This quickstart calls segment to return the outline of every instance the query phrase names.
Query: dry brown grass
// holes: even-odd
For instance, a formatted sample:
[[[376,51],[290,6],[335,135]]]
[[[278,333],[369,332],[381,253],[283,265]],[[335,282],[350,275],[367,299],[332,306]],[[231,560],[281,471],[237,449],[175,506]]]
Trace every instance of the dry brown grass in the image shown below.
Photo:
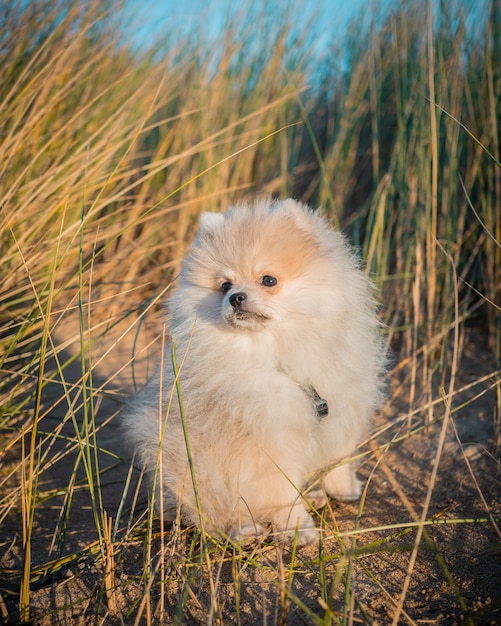
[[[4,621],[36,619],[41,623],[156,623],[162,620],[180,623],[417,623],[422,619],[479,621],[499,618],[499,593],[491,583],[499,537],[499,448],[501,440],[500,334],[501,280],[501,177],[499,140],[501,19],[497,1],[485,1],[486,22],[455,7],[433,16],[424,2],[405,3],[363,34],[353,29],[347,72],[309,63],[307,34],[295,32],[289,17],[242,15],[227,33],[219,55],[206,56],[203,40],[162,54],[134,54],[118,37],[111,19],[114,3],[60,1],[51,8],[43,2],[13,3],[0,24],[0,247],[0,553],[0,614]],[[224,210],[228,203],[255,192],[291,195],[321,207],[358,245],[381,292],[389,343],[395,351],[389,402],[361,456],[368,487],[360,506],[330,507],[317,514],[326,538],[315,551],[282,550],[272,543],[248,547],[222,545],[187,528],[163,529],[146,506],[146,496],[120,445],[117,423],[124,399],[144,380],[156,340],[162,333],[159,304],[168,290],[202,210]],[[460,559],[462,549],[468,554],[469,570]],[[448,607],[440,618],[440,597]]]

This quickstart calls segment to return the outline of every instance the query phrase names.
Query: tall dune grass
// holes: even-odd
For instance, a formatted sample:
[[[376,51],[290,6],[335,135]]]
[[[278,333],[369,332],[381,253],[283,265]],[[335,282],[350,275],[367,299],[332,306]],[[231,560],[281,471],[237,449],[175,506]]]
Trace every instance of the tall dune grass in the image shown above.
[[[350,36],[321,64],[309,54],[309,32],[298,32],[285,9],[281,18],[240,14],[230,22],[213,55],[200,35],[144,52],[133,52],[116,27],[116,2],[59,0],[56,4],[39,1],[11,4],[0,23],[0,460],[0,529],[16,518],[22,530],[12,546],[4,536],[9,584],[0,596],[0,613],[17,594],[18,617],[26,621],[36,614],[31,601],[33,586],[42,578],[89,559],[102,575],[95,591],[96,611],[135,613],[149,624],[164,611],[164,588],[155,596],[158,581],[177,575],[181,590],[176,615],[179,623],[191,596],[191,582],[207,565],[211,591],[210,620],[222,619],[217,568],[208,548],[198,562],[196,537],[156,530],[152,521],[124,522],[125,490],[133,491],[128,474],[113,525],[102,497],[107,472],[121,461],[100,443],[101,430],[116,418],[120,408],[102,410],[113,372],[99,382],[97,372],[107,371],[100,347],[137,331],[141,313],[153,314],[173,278],[202,210],[224,210],[229,203],[253,193],[292,195],[322,209],[345,230],[359,248],[381,292],[389,339],[406,371],[411,409],[433,406],[460,354],[450,349],[454,329],[476,324],[500,360],[501,254],[500,82],[501,16],[497,0],[486,2],[488,16],[470,37],[473,15],[456,7],[432,11],[425,1],[405,2],[368,27],[354,25]],[[125,611],[117,594],[122,588],[114,576],[119,550],[143,540],[148,556],[159,536],[164,549],[159,561],[145,557],[142,600]],[[261,575],[281,589],[283,615],[294,605],[312,622],[324,623],[290,591],[297,562],[294,557],[279,578],[266,565]],[[81,491],[87,493],[96,533],[77,547],[70,542],[73,502]],[[59,512],[46,553],[33,555],[34,534],[51,502]],[[260,565],[257,555],[235,554],[231,571]],[[349,570],[352,557],[341,540],[337,581]],[[331,615],[334,590],[321,583],[325,619]],[[73,472],[54,483],[54,468],[72,458]],[[354,610],[347,585],[343,621]],[[177,564],[166,565],[169,553]]]

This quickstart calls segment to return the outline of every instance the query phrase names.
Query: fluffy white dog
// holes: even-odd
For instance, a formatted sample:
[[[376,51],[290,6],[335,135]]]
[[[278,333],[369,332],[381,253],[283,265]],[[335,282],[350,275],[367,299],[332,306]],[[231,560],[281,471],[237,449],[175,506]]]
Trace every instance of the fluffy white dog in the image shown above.
[[[183,265],[176,291],[170,300],[170,336],[177,355],[179,370],[178,387],[170,349],[154,378],[147,385],[125,418],[127,437],[132,442],[154,485],[155,503],[172,519],[179,509],[187,519],[213,533],[226,534],[237,540],[261,534],[270,526],[282,537],[306,545],[319,536],[303,495],[314,475],[322,475],[325,492],[334,499],[357,500],[362,490],[351,462],[327,469],[351,454],[366,435],[372,414],[381,402],[381,375],[385,360],[370,284],[343,238],[318,214],[292,200],[278,201],[260,200],[251,205],[239,205],[225,214],[206,213],[202,216],[199,233]]]

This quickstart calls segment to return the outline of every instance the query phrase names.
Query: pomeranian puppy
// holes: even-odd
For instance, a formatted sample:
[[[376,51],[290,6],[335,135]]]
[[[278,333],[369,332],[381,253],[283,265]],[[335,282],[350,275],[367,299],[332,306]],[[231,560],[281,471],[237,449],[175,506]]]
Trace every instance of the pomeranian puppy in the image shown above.
[[[177,288],[170,300],[169,333],[178,363],[168,349],[163,363],[125,418],[127,435],[150,477],[156,504],[172,520],[180,510],[187,520],[207,531],[239,540],[261,535],[271,527],[281,538],[303,545],[315,541],[319,533],[307,508],[312,500],[320,506],[323,494],[342,500],[355,500],[361,495],[361,486],[352,463],[338,463],[353,453],[367,433],[372,413],[381,404],[381,375],[385,357],[370,283],[340,233],[333,231],[319,214],[294,201],[257,200],[253,205],[238,205],[224,214],[203,213],[199,232],[183,264]],[[305,492],[316,479],[321,486],[309,496]]]

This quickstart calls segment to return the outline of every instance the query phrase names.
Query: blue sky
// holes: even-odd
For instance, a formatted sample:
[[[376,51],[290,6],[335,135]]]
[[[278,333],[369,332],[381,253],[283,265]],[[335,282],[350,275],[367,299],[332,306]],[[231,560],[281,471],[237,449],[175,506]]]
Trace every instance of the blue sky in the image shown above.
[[[220,33],[226,17],[231,13],[240,10],[242,6],[249,7],[266,6],[268,10],[285,10],[292,15],[300,27],[310,22],[313,28],[318,28],[318,44],[320,49],[324,44],[323,38],[341,37],[346,31],[350,21],[361,14],[362,7],[366,7],[369,12],[371,6],[375,6],[378,0],[285,0],[265,1],[255,0],[245,3],[230,2],[232,0],[185,0],[181,2],[177,0],[125,0],[125,10],[129,18],[129,31],[135,43],[140,47],[147,46],[162,38],[162,33],[182,35],[193,29],[203,28],[205,32],[215,37]]]
[[[447,19],[447,6],[453,8],[452,13],[466,17],[465,27],[474,39],[486,31],[482,25],[485,21],[490,0],[456,0],[451,6],[438,0],[249,0],[242,2],[231,0],[125,0],[124,15],[127,24],[127,40],[133,42],[140,51],[156,44],[164,44],[161,49],[162,55],[173,52],[178,60],[184,53],[182,45],[188,33],[201,41],[209,59],[217,65],[221,54],[227,49],[225,41],[221,39],[221,34],[230,32],[239,41],[250,42],[255,50],[264,50],[275,43],[274,37],[284,21],[302,35],[307,34],[308,38],[299,48],[289,47],[293,53],[304,51],[317,67],[323,67],[326,58],[330,65],[343,69],[349,61],[349,50],[346,46],[346,36],[352,22],[368,28],[371,20],[381,24],[389,11],[405,8],[427,11],[429,1],[435,7],[437,20],[440,14]],[[253,17],[250,30],[242,37],[242,26],[250,13]],[[268,16],[267,27],[271,33],[261,30],[263,13]],[[232,28],[226,28],[228,17],[233,18]],[[223,46],[218,46],[218,40],[222,42]]]

